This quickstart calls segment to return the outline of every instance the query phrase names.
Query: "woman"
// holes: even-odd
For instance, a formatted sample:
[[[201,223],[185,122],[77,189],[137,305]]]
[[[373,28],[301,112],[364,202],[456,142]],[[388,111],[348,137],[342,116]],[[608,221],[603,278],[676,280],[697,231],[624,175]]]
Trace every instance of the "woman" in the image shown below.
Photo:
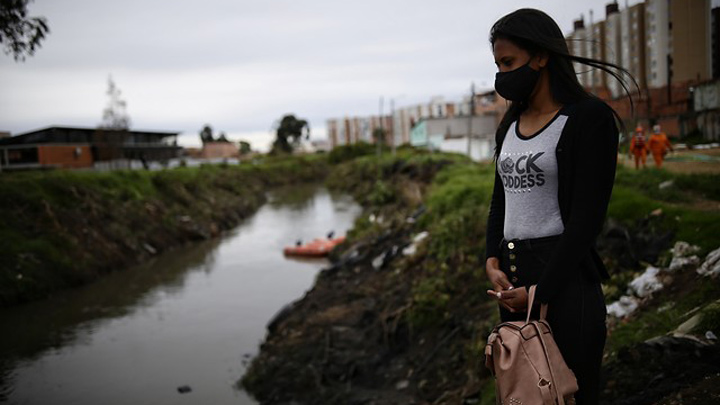
[[[495,183],[487,226],[486,273],[493,287],[487,294],[499,302],[502,321],[525,319],[524,311],[527,306],[527,287],[536,284],[536,301],[549,304],[548,320],[565,361],[575,374],[580,388],[576,396],[577,404],[597,404],[599,395],[599,375],[606,332],[605,321],[606,311],[600,281],[609,276],[594,247],[595,240],[602,228],[613,185],[617,158],[618,132],[615,113],[610,107],[583,89],[577,80],[572,61],[602,69],[615,77],[627,89],[619,74],[627,72],[612,64],[570,55],[562,31],[549,16],[539,10],[521,9],[498,20],[491,30],[490,40],[498,70],[495,84],[496,92],[512,102],[496,133],[496,166]]]

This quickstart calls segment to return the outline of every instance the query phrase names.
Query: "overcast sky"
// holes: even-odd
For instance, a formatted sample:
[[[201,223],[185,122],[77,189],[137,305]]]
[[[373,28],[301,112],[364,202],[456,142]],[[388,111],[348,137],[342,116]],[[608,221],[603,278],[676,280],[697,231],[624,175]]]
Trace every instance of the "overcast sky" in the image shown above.
[[[181,132],[180,142],[185,146],[199,145],[198,131],[207,123],[233,140],[246,139],[259,149],[266,149],[274,123],[288,112],[311,121],[314,137],[324,137],[326,118],[377,114],[380,95],[385,97],[385,112],[392,97],[397,107],[428,101],[433,95],[444,96],[448,101],[459,100],[474,80],[479,89],[493,86],[495,68],[487,39],[490,27],[499,17],[520,7],[539,7],[553,16],[566,34],[572,30],[572,21],[584,13],[586,24],[592,8],[595,22],[604,18],[605,0],[557,0],[537,1],[509,0],[201,0],[136,0],[114,1],[84,0],[36,0],[29,5],[30,16],[46,16],[51,32],[34,57],[18,63],[9,56],[0,54],[0,129],[16,134],[52,125],[92,127],[99,125],[106,102],[107,78],[111,75],[127,103],[133,129],[172,131]],[[620,0],[621,8],[640,2]]]

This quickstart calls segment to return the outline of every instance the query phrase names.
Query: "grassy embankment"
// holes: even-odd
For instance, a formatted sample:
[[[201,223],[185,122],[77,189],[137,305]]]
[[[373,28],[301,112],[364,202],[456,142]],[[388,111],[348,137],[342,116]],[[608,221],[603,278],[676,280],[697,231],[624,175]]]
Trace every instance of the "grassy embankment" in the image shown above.
[[[620,167],[607,217],[631,229],[652,218],[652,232],[659,234],[671,232],[674,240],[681,240],[700,246],[700,257],[720,246],[720,212],[716,209],[720,204],[720,176],[708,174],[675,174],[662,170],[653,169],[638,171]],[[426,254],[439,263],[429,263],[429,267],[443,267],[452,265],[456,271],[485,265],[475,260],[484,254],[484,228],[492,186],[492,166],[485,164],[473,164],[456,158],[452,165],[447,165],[432,181],[425,196],[419,199],[427,205],[428,214],[422,218],[419,227],[430,232],[432,236],[426,247]],[[353,162],[339,186],[349,189],[372,211],[393,211],[399,207],[390,204],[408,199],[397,198],[396,194],[405,193],[401,178],[374,182],[376,164],[374,158],[364,158]],[[370,230],[367,218],[361,217],[351,235],[359,236]],[[387,168],[401,164],[408,157],[399,157],[397,162],[386,156],[380,165]],[[667,255],[660,258],[660,262],[649,264],[667,265]],[[660,189],[660,183],[671,181],[669,186]],[[612,269],[620,273],[628,269]]]
[[[157,171],[119,171],[111,172],[65,171],[1,173],[0,179],[0,307],[47,296],[54,291],[88,282],[107,272],[120,269],[144,260],[157,253],[177,247],[189,241],[210,238],[235,225],[263,204],[267,187],[297,182],[322,180],[327,174],[327,156],[315,156],[265,159],[261,164],[218,165]]]
[[[369,220],[367,215],[360,217],[350,235],[350,242],[380,237],[390,224],[398,224],[421,201],[427,206],[427,212],[415,226],[413,233],[428,231],[429,236],[413,257],[396,260],[385,284],[411,283],[403,320],[413,336],[404,355],[411,358],[418,341],[440,342],[451,350],[441,349],[451,358],[425,367],[416,387],[416,395],[431,401],[444,394],[449,398],[477,389],[482,403],[493,403],[492,384],[482,364],[485,337],[497,320],[496,309],[482,292],[488,287],[483,269],[485,223],[492,185],[492,165],[473,164],[458,158],[446,166],[423,189],[422,198],[407,199],[408,187],[395,170],[413,160],[431,162],[434,157],[400,155],[396,160],[386,157],[379,162],[382,181],[375,182],[378,162],[369,157],[354,160],[339,171],[334,184],[355,194],[371,213],[388,218],[382,223]],[[619,168],[608,217],[631,232],[639,227],[656,234],[671,233],[673,241],[682,240],[701,247],[699,257],[720,246],[720,213],[716,208],[720,202],[720,182],[717,174],[676,174],[652,169],[638,172],[624,168]],[[675,292],[662,293],[627,321],[613,328],[608,343],[607,362],[612,362],[620,349],[673,330],[689,316],[687,312],[720,298],[720,285],[701,281],[694,273],[685,276],[686,282],[680,295]],[[625,290],[627,282],[649,263],[639,263],[623,269],[607,257],[614,278],[606,285],[609,300]],[[669,255],[664,253],[654,265],[668,265]],[[708,317],[703,326],[717,326],[718,319]],[[660,183],[672,180],[672,185],[660,189]]]

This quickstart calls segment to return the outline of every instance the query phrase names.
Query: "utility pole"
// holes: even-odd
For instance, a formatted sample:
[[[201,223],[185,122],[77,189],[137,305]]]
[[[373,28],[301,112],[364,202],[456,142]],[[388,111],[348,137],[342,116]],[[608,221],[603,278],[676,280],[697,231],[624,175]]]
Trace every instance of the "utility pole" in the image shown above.
[[[395,157],[396,153],[396,140],[395,127],[394,110],[395,112],[394,105],[394,98],[391,98],[390,103],[391,114],[390,115],[390,124],[391,122],[390,130],[391,138],[392,156]]]
[[[475,107],[475,88],[474,81],[471,85],[471,89],[469,105],[468,122],[468,131],[467,152],[467,156],[471,158],[471,151],[472,129],[472,121],[474,113]]]
[[[385,97],[381,96],[379,102],[379,128],[380,130],[378,134],[379,136],[376,137],[376,141],[378,148],[378,156],[380,156],[381,149],[380,147],[381,141],[381,137],[384,137],[383,111],[384,110],[383,108],[384,98]]]
[[[395,117],[395,99],[405,97],[405,94],[401,94],[395,96],[390,99],[391,112],[390,116],[391,120],[390,132],[392,135],[392,152],[394,157],[396,153],[396,149],[398,141],[397,137],[399,136],[402,138],[402,134],[400,133],[402,125],[402,120],[398,126]],[[401,138],[399,143],[403,143]]]
[[[595,42],[596,40],[595,35],[595,31],[593,25],[593,11],[591,8],[589,11],[589,23],[590,43],[589,41],[590,47],[590,58],[594,59],[598,59],[595,54],[596,50],[596,44],[600,42]],[[597,70],[594,68],[590,68],[590,78],[591,90],[594,94],[596,92],[595,85],[595,75]]]
[[[380,162],[381,152],[381,137],[384,137],[383,112],[383,103],[384,99],[383,96],[380,96],[379,105],[379,131],[372,131],[378,135],[375,137],[378,165],[377,163],[378,172],[377,177],[379,182],[381,176],[381,166]]]

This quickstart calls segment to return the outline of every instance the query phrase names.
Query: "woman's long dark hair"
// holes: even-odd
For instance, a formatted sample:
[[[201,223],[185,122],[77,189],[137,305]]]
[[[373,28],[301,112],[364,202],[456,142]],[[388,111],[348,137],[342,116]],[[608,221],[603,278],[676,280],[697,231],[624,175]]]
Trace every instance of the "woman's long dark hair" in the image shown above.
[[[569,51],[566,41],[557,23],[549,16],[540,10],[525,8],[511,13],[498,20],[493,26],[490,33],[490,42],[493,46],[496,40],[502,38],[510,41],[533,56],[547,52],[548,60],[546,67],[549,74],[550,88],[553,98],[562,105],[574,103],[584,99],[597,97],[584,89],[579,82],[575,71],[572,62],[576,62],[605,71],[616,79],[630,98],[631,109],[635,110],[629,87],[628,81],[623,77],[628,77],[639,91],[639,87],[636,81],[627,70],[615,64],[599,60],[572,55]],[[527,107],[526,102],[511,102],[509,107],[498,127],[496,134],[495,158],[499,155],[499,148],[511,123],[516,120]],[[622,128],[623,124],[618,114],[612,110]]]

